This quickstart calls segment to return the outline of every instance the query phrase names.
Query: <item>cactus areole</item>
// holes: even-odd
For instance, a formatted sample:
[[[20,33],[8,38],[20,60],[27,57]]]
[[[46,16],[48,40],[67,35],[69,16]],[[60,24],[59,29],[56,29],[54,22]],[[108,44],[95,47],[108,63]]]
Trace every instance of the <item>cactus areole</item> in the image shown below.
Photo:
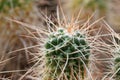
[[[49,38],[48,39],[45,44],[45,48],[46,54],[45,52],[46,63],[46,67],[50,68],[49,69],[48,74],[49,74],[49,78],[45,80],[55,80],[62,74],[62,79],[66,79],[71,80],[71,79],[73,80],[78,79],[76,80],[83,79],[84,79],[86,74],[86,70],[85,65],[87,68],[88,64],[88,61],[90,53],[90,46],[89,46],[87,41],[85,35],[81,34],[79,31],[75,31],[73,32],[75,33],[71,34],[65,29],[58,29],[58,30],[48,35]],[[63,72],[63,74],[61,73]]]

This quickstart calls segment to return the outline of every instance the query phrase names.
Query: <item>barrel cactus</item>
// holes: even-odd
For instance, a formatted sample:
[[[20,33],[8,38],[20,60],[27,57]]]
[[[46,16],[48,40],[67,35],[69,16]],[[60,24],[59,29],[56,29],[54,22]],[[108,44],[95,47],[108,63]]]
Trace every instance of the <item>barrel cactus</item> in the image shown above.
[[[86,69],[88,66],[89,59],[90,53],[90,47],[86,39],[85,35],[80,33],[81,32],[75,31],[74,34],[70,34],[67,30],[63,29],[58,29],[57,31],[50,34],[48,39],[45,44],[45,50],[46,54],[45,52],[46,66],[48,71],[47,72],[47,76],[43,79],[46,80],[54,80],[58,79],[67,80],[80,80],[80,79],[84,80],[84,79],[86,75],[87,74]]]

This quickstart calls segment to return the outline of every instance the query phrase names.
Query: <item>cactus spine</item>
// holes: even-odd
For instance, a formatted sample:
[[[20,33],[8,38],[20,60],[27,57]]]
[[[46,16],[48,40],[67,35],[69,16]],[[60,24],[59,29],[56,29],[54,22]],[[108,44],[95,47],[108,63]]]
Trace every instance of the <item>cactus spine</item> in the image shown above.
[[[88,66],[90,51],[90,46],[89,46],[87,41],[86,40],[85,35],[84,35],[79,32],[75,31],[75,33],[74,34],[70,34],[66,31],[64,30],[66,29],[58,29],[57,31],[52,33],[52,34],[49,35],[49,39],[46,41],[45,46],[46,51],[45,55],[46,61],[46,67],[49,68],[48,74],[49,74],[45,80],[55,80],[59,78],[60,80],[62,79],[73,80],[77,79],[77,80],[81,79],[85,80],[84,79],[86,75],[86,70],[85,66]]]

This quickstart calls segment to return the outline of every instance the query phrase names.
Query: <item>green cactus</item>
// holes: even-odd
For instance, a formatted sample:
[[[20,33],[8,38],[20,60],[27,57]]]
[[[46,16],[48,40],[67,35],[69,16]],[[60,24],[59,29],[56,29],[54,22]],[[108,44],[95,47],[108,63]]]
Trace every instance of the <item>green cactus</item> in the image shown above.
[[[120,57],[117,57],[115,60],[115,71],[117,71],[116,76],[115,74],[115,79],[118,80],[120,80]]]
[[[120,80],[120,52],[119,54],[120,50],[117,50],[116,55],[117,53],[117,58],[116,56],[114,61],[115,65],[115,71],[113,72],[117,73],[115,75],[115,80]]]
[[[50,75],[44,80],[56,80],[59,76],[60,78],[60,74],[62,74],[62,70],[64,69],[64,76],[62,76],[65,80],[65,75],[68,80],[70,80],[75,80],[76,77],[77,80],[82,79],[84,80],[86,72],[85,65],[88,66],[90,51],[90,45],[89,47],[88,43],[85,38],[85,35],[81,34],[81,33],[77,31],[76,30],[74,34],[70,34],[66,31],[64,30],[66,29],[58,29],[57,31],[50,34],[49,37],[49,38],[45,44],[45,48],[46,52],[45,56],[46,60],[46,65],[49,69],[48,74]],[[80,74],[82,76],[76,76]],[[72,77],[72,79],[71,78],[71,76],[72,76],[74,75],[74,77]],[[66,63],[66,67],[65,65]]]

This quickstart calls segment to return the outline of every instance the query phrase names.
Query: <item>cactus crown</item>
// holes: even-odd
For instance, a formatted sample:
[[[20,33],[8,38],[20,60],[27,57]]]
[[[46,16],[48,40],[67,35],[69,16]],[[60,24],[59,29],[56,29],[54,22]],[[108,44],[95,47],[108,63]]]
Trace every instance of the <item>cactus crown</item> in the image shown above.
[[[66,31],[64,30],[66,29],[58,29],[57,31],[52,33],[49,35],[49,39],[46,41],[45,45],[46,55],[45,53],[46,61],[46,66],[48,66],[50,71],[48,71],[49,73],[49,79],[51,75],[52,76],[52,80],[54,79],[56,80],[56,79],[61,73],[64,67],[66,67],[64,70],[64,72],[67,77],[67,79],[70,79],[71,74],[75,76],[77,78],[78,78],[77,74],[80,73],[82,80],[84,77],[85,71],[84,62],[86,66],[88,64],[88,60],[90,52],[90,48],[87,41],[86,42],[85,35],[81,34],[81,33],[77,31],[76,30],[74,34],[70,34]],[[71,79],[74,80],[74,79],[75,78]],[[66,64],[66,66],[64,65]],[[56,75],[57,77],[55,77]],[[67,65],[66,63],[67,62]],[[75,71],[72,71],[73,70]]]

